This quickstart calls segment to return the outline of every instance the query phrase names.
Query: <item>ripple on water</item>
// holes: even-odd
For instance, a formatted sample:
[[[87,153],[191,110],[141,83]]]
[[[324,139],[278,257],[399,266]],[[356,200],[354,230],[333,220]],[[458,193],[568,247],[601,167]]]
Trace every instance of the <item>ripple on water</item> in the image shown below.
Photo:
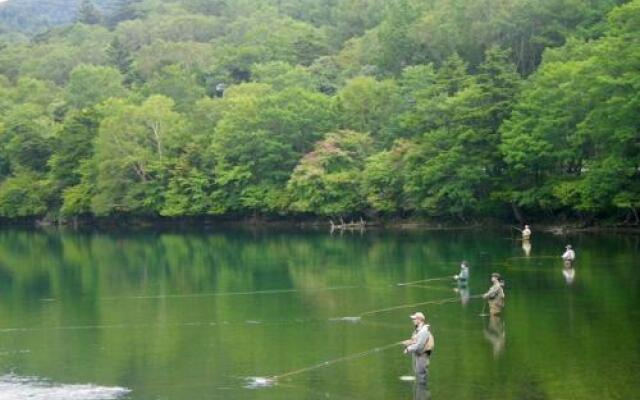
[[[72,385],[56,384],[40,378],[32,377],[23,377],[12,374],[8,375],[0,376],[0,391],[2,400],[22,400],[26,399],[33,400],[115,400],[124,398],[131,390],[119,387],[105,387],[88,384],[76,384]]]

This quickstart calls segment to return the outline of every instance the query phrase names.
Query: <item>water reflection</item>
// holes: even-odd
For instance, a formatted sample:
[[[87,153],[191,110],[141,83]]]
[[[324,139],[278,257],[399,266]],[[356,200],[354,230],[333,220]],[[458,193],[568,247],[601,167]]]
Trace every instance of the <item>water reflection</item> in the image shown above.
[[[92,382],[103,387],[128,387],[133,389],[132,400],[168,399],[177,400],[244,399],[248,395],[236,377],[266,376],[353,354],[395,341],[405,334],[408,310],[400,309],[337,324],[332,317],[452,297],[452,302],[424,306],[439,339],[431,387],[416,387],[414,397],[459,400],[500,397],[531,398],[532,389],[520,392],[530,378],[520,373],[523,360],[544,388],[547,398],[599,399],[599,393],[589,389],[615,382],[620,398],[635,398],[640,385],[633,377],[640,359],[637,349],[640,300],[638,286],[637,250],[640,240],[626,236],[570,237],[580,249],[581,280],[576,282],[576,270],[560,270],[558,251],[568,239],[536,234],[536,257],[523,258],[520,244],[486,232],[381,233],[370,229],[364,235],[354,234],[251,232],[86,234],[0,231],[0,375],[13,371],[20,376],[49,376],[54,382],[75,383]],[[409,369],[409,360],[390,350],[299,375],[254,395],[266,400],[286,398],[315,398],[316,393],[343,393],[345,398],[409,398],[413,389],[398,383],[396,377]],[[481,320],[477,315],[483,305],[469,294],[485,291],[485,276],[496,270],[509,278],[509,307],[506,324],[498,317]],[[465,286],[452,285],[453,268],[461,258],[468,259],[476,277]],[[427,287],[398,286],[397,282],[410,282],[447,276]],[[602,354],[591,347],[603,341],[617,344]],[[556,379],[568,370],[576,373],[560,386]],[[504,386],[473,385],[499,378]],[[206,385],[226,388],[224,394],[205,390]],[[564,290],[566,283],[579,284],[580,290]],[[557,332],[567,332],[581,339],[573,341]],[[495,368],[483,368],[499,355]],[[592,374],[589,365],[600,365],[598,374]],[[532,345],[545,348],[545,352],[532,352]],[[506,335],[511,339],[506,352]]]
[[[414,387],[414,395],[413,399],[416,400],[431,400],[432,398],[431,392],[428,388],[428,384],[422,384],[416,383]]]
[[[487,341],[492,345],[494,358],[498,357],[503,351],[505,346],[506,336],[505,329],[505,325],[503,319],[498,315],[490,315],[487,326],[485,326],[484,332],[484,336]]]
[[[468,284],[466,282],[462,283],[458,283],[457,287],[453,290],[455,291],[459,294],[461,303],[463,307],[467,307],[465,306],[469,303],[470,297],[470,292]]]
[[[532,247],[530,240],[523,239],[522,242],[522,249],[526,257],[529,257],[531,253]]]
[[[575,268],[568,268],[564,267],[562,270],[562,273],[564,277],[567,284],[570,285],[574,282],[576,271],[575,273]]]

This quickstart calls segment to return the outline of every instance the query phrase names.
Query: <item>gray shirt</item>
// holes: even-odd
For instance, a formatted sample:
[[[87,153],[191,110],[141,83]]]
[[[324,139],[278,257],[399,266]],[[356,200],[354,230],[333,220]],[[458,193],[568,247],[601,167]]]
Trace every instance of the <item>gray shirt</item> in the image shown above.
[[[406,349],[408,353],[412,353],[418,355],[424,354],[424,350],[430,335],[429,329],[429,325],[424,324],[420,327],[416,329],[412,337],[413,343],[409,345]]]

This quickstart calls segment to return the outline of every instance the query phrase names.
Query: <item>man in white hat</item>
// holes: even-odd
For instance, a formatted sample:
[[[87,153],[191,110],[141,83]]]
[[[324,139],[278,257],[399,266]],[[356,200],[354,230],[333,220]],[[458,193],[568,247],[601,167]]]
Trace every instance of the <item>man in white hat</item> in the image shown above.
[[[426,385],[428,373],[428,369],[433,342],[429,327],[425,322],[425,318],[424,314],[420,312],[416,312],[409,317],[413,320],[415,329],[410,339],[403,341],[405,347],[404,354],[412,354],[413,367],[417,383]]]
[[[566,245],[566,250],[561,257],[563,259],[564,263],[564,267],[568,269],[572,268],[575,260],[576,256],[575,252],[570,244]]]

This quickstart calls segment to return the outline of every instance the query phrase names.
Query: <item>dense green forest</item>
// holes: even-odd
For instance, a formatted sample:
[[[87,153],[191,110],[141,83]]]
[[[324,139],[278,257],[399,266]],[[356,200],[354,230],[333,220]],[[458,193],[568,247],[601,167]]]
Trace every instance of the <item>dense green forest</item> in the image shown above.
[[[520,219],[563,217],[590,222],[603,219],[637,225],[640,202],[640,1],[586,0],[124,0],[77,3],[47,31],[37,30],[40,15],[22,19],[17,0],[0,5],[0,98],[0,216],[60,219],[97,216],[245,216],[409,218],[420,217],[466,221],[479,218]],[[75,22],[63,24],[71,11]],[[1,12],[14,2],[12,13]]]

